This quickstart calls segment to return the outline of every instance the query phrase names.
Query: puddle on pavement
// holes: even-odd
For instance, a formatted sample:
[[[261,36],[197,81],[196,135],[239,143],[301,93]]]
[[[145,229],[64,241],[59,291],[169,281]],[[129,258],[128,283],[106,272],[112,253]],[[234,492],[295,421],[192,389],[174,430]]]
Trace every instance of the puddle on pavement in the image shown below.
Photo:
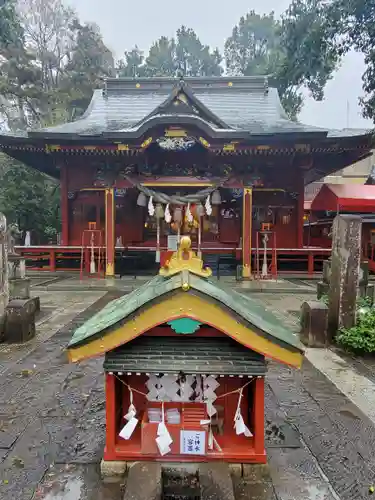
[[[50,469],[46,476],[34,495],[33,500],[121,500],[123,496],[123,485],[119,482],[106,484],[101,481],[99,471],[97,465],[92,464],[84,466],[65,465]]]
[[[44,499],[42,500],[81,500],[81,495],[82,489],[84,484],[82,479],[77,478],[67,481],[62,490],[53,492],[54,491],[50,491],[45,497],[39,497]]]
[[[324,488],[319,487],[315,485],[308,485],[306,489],[306,493],[309,495],[308,498],[310,500],[326,500],[328,492],[326,486],[324,486]]]

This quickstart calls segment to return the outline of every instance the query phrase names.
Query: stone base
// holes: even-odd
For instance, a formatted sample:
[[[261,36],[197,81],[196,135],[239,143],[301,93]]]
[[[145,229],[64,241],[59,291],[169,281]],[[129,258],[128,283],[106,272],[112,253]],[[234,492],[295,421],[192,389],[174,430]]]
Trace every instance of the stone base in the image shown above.
[[[6,316],[7,315],[4,314],[0,315],[0,342],[3,342],[5,339],[5,322]]]
[[[125,475],[127,468],[127,462],[123,461],[107,461],[103,459],[100,464],[101,476],[104,481],[108,480],[121,478]]]
[[[30,290],[31,280],[28,278],[15,278],[13,279],[9,279],[9,294],[10,300],[15,299],[21,299],[25,300],[30,298]]]
[[[230,469],[227,463],[221,462],[210,462],[206,463],[199,464],[199,480],[201,492],[201,500],[235,500],[233,482],[230,473]]]
[[[328,296],[329,288],[329,284],[323,281],[319,281],[317,284],[317,299],[319,300],[324,296]]]
[[[36,301],[33,299],[24,300],[18,299],[10,301],[6,309],[5,334],[5,340],[10,343],[20,343],[25,342],[35,337],[35,313]]]
[[[328,328],[328,306],[321,301],[312,301],[308,302],[304,302],[301,307],[301,324],[300,339],[303,344],[309,347],[321,348],[327,346],[328,338],[327,334]]]
[[[162,468],[160,463],[154,462],[137,462],[129,469],[125,493],[124,500],[161,500],[162,496]]]
[[[270,479],[270,469],[268,464],[242,464],[243,476],[248,481],[254,483],[262,483],[265,481]]]

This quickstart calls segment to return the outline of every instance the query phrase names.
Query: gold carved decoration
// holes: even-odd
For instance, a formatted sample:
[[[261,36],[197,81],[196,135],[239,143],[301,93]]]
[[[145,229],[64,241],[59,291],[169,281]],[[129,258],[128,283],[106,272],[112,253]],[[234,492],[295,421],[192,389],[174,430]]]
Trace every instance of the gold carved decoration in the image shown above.
[[[170,128],[165,130],[165,137],[176,138],[187,137],[187,133],[185,130],[181,129],[174,128]]]
[[[205,139],[203,137],[199,137],[199,140],[202,145],[207,148],[211,147],[210,146],[209,142]]]
[[[62,150],[60,145],[52,145],[46,144],[45,149],[46,153],[54,152]]]
[[[160,269],[159,274],[163,276],[172,276],[181,272],[186,276],[186,270],[196,275],[203,277],[208,277],[212,275],[212,270],[209,268],[203,268],[203,260],[197,256],[196,253],[191,250],[191,240],[189,236],[182,236],[178,250],[173,254],[170,260],[165,263],[165,266]],[[184,287],[189,286],[187,279],[184,279]]]
[[[152,141],[152,137],[150,137],[144,141],[141,145],[141,148],[146,148],[150,145]]]

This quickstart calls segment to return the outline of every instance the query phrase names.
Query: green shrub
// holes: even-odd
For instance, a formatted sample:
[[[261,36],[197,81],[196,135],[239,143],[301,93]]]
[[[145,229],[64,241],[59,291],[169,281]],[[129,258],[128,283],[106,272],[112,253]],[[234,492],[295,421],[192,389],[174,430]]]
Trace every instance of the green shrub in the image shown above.
[[[338,344],[350,351],[358,353],[375,353],[375,307],[368,307],[368,302],[364,301],[364,305],[359,308],[357,316],[357,324],[353,327],[349,329],[341,329],[336,339]]]

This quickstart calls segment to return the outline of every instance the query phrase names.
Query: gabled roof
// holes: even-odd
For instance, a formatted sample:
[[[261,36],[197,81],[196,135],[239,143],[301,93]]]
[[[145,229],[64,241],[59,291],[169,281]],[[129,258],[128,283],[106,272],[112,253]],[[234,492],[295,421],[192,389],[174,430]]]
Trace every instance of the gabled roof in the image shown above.
[[[324,184],[321,188],[319,192],[315,197],[311,204],[311,211],[317,211],[346,212],[375,212],[375,185],[345,184]]]
[[[305,125],[289,120],[281,104],[277,89],[269,86],[266,77],[235,77],[231,78],[217,77],[215,78],[187,78],[183,80],[172,78],[149,78],[137,79],[129,78],[107,79],[105,89],[94,91],[91,103],[82,118],[70,123],[38,130],[30,133],[31,136],[44,136],[69,135],[92,136],[104,134],[135,135],[147,120],[157,117],[163,122],[169,114],[165,112],[166,104],[176,97],[179,92],[184,92],[195,105],[196,112],[188,111],[181,105],[181,112],[172,113],[175,120],[178,115],[183,122],[188,117],[202,120],[208,124],[213,131],[246,132],[257,135],[299,133],[320,133],[325,137],[327,130]]]
[[[163,275],[159,275],[130,294],[114,301],[76,330],[68,346],[70,359],[74,361],[105,353],[133,340],[149,330],[180,318],[190,318],[204,325],[209,325],[231,337],[236,341],[261,354],[294,366],[300,366],[302,348],[295,334],[282,326],[272,313],[249,297],[240,294],[231,289],[208,279],[209,271],[202,268],[187,242],[191,245],[190,238],[183,237],[179,251],[171,259],[169,267],[160,269]]]

